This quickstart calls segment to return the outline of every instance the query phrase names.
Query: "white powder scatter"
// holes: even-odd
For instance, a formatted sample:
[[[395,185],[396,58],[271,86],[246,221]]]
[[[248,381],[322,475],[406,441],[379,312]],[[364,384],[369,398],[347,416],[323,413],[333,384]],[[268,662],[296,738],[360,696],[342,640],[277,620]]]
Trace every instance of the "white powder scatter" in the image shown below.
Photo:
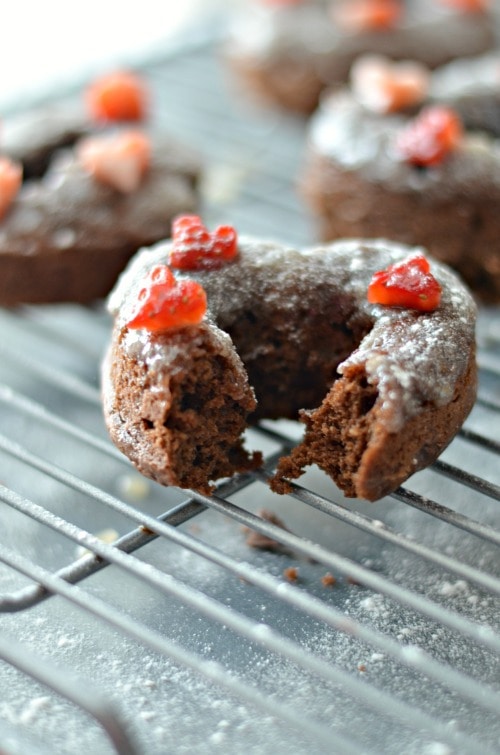
[[[61,648],[63,647],[72,645],[74,641],[73,639],[65,635],[63,635],[58,639],[57,643],[57,647]]]
[[[362,608],[363,608],[369,611],[376,611],[378,607],[376,599],[373,597],[369,597],[362,600],[361,603]]]
[[[468,593],[469,589],[469,585],[463,580],[458,580],[454,582],[443,581],[439,590],[440,594],[446,597],[454,597],[463,595]]]
[[[140,711],[138,715],[143,721],[149,721],[155,718],[157,714],[153,711],[149,710],[145,711]]]
[[[362,609],[378,616],[383,616],[385,609],[384,604],[384,600],[383,596],[379,595],[373,595],[362,599],[359,604],[361,609]]]
[[[40,712],[48,708],[50,703],[50,698],[46,696],[40,696],[42,697],[33,698],[25,707],[21,712],[18,720],[20,724],[27,725],[33,722]]]
[[[214,744],[222,744],[224,741],[226,737],[225,733],[222,731],[217,731],[212,733],[210,737],[210,741]]]

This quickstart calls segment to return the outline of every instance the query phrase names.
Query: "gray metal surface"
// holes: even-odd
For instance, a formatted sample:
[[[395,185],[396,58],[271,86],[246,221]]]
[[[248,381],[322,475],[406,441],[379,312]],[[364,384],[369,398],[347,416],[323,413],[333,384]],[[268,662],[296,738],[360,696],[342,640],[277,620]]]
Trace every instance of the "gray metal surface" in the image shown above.
[[[0,681],[0,751],[7,753],[176,753],[411,753],[427,755],[500,751],[500,564],[497,553],[500,540],[500,312],[482,311],[479,326],[481,379],[479,400],[463,430],[432,469],[419,473],[394,495],[374,504],[345,500],[328,479],[311,469],[289,497],[274,496],[264,482],[282,448],[292,445],[301,429],[291,422],[266,423],[248,433],[248,443],[266,451],[266,467],[258,473],[223,482],[213,498],[162,488],[140,477],[109,442],[102,421],[99,393],[99,365],[111,325],[101,308],[51,306],[0,312]],[[205,216],[209,222],[232,222],[242,231],[302,244],[314,236],[293,187],[302,155],[304,123],[277,114],[257,111],[235,89],[216,53],[202,45],[145,66],[165,128],[193,144],[206,157]],[[252,528],[282,544],[267,552],[248,546],[245,528]],[[261,509],[275,513],[287,525],[285,530],[260,516]]]

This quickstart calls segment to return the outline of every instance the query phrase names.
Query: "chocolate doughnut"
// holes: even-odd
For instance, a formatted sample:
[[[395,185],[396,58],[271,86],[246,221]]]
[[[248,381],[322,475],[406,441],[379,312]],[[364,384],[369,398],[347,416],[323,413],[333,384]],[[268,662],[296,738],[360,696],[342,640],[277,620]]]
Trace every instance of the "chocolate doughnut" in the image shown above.
[[[157,132],[152,123],[144,123],[140,89],[130,74],[113,75],[114,86],[120,84],[119,97],[114,94],[111,103],[115,109],[92,116],[83,106],[81,99],[71,103],[60,102],[5,119],[0,135],[0,305],[13,306],[22,303],[72,302],[89,303],[107,295],[130,257],[141,246],[156,242],[168,235],[172,219],[180,213],[196,211],[199,200],[197,186],[202,164],[191,149],[166,134]],[[116,104],[136,107],[119,111]],[[109,110],[109,88],[106,77],[107,106]]]
[[[322,0],[293,0],[277,2],[270,0],[254,0],[236,14],[228,36],[226,51],[228,62],[242,88],[255,93],[262,101],[301,113],[310,113],[316,108],[322,91],[346,83],[352,63],[363,53],[378,53],[396,60],[413,58],[432,68],[442,65],[455,58],[480,54],[494,46],[494,23],[488,10],[468,9],[439,0],[343,0],[326,2]]]
[[[247,452],[243,444],[244,429],[258,420],[301,417],[307,424],[304,440],[279,465],[271,487],[281,493],[289,490],[289,480],[300,475],[305,465],[316,464],[327,472],[346,495],[374,500],[392,491],[410,475],[432,462],[453,438],[473,405],[476,389],[475,338],[475,307],[472,297],[454,273],[441,263],[431,262],[431,269],[442,290],[439,306],[428,312],[369,303],[366,292],[374,272],[410,258],[420,250],[382,240],[346,240],[301,251],[247,237],[239,239],[236,257],[215,269],[175,270],[176,285],[196,284],[206,293],[208,312],[198,323],[154,331],[138,326],[133,314],[143,294],[146,275],[172,260],[173,242],[168,241],[140,251],[125,270],[108,301],[114,318],[113,337],[102,369],[104,413],[111,438],[142,473],[163,484],[211,492],[214,480],[256,467],[261,455]]]
[[[376,68],[384,65],[380,60],[365,58],[355,64],[354,74],[364,65],[368,80],[361,88],[355,75],[352,85],[326,97],[310,122],[303,166],[299,181],[300,191],[316,222],[319,238],[324,241],[348,237],[387,237],[404,243],[422,245],[434,256],[453,267],[482,301],[497,304],[500,300],[500,260],[498,207],[500,202],[500,141],[500,58],[497,53],[479,58],[455,62],[431,74],[426,90],[420,102],[384,111],[370,65]],[[461,118],[461,136],[436,159],[416,160],[400,151],[401,140],[410,128],[414,128],[413,141],[417,145],[416,128],[431,111],[439,108],[454,113]],[[426,138],[421,129],[420,141],[423,145]]]

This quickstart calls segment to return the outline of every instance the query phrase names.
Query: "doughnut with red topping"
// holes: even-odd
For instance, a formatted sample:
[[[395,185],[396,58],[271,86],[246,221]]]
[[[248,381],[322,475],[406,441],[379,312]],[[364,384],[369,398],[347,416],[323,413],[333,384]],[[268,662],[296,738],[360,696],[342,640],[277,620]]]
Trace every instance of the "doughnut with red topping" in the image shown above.
[[[156,134],[142,122],[147,114],[147,95],[139,78],[126,72],[118,72],[93,82],[89,88],[90,105],[83,107],[83,98],[73,107],[62,103],[5,120],[0,131],[0,305],[66,301],[86,303],[106,296],[131,255],[142,245],[154,243],[168,235],[172,219],[180,213],[196,211],[198,204],[197,183],[201,168],[199,159],[192,151],[167,135]]]
[[[194,231],[199,233],[207,260],[194,267],[178,266],[178,251],[192,250],[193,236],[181,235],[139,252],[129,264],[109,298],[109,308],[114,317],[112,340],[103,368],[104,413],[111,438],[142,473],[163,484],[210,492],[216,480],[258,466],[261,456],[246,450],[242,439],[245,428],[261,419],[302,418],[307,426],[304,440],[279,465],[271,487],[283,493],[308,464],[317,464],[329,474],[346,495],[374,500],[392,491],[410,475],[432,462],[455,435],[474,403],[476,387],[475,340],[475,304],[464,286],[446,266],[428,260],[420,250],[386,241],[342,241],[302,251],[248,237],[239,239],[232,255],[223,259],[214,252],[214,237],[207,239],[202,222],[196,221]]]
[[[500,148],[500,55],[489,54],[478,58],[453,62],[431,74],[416,63],[393,63],[378,57],[361,58],[353,65],[351,87],[327,96],[310,122],[304,164],[300,182],[301,191],[317,222],[319,237],[323,240],[348,237],[387,237],[404,243],[422,245],[435,257],[454,267],[483,302],[500,302],[500,259],[498,207],[500,203]]]
[[[455,58],[480,54],[494,46],[494,26],[490,12],[491,0],[282,0],[248,0],[244,10],[237,13],[230,31],[227,49],[229,63],[244,87],[264,101],[301,113],[309,113],[315,110],[323,89],[342,85],[347,80],[352,63],[362,54],[371,53],[381,54],[396,60],[415,58],[433,69]]]

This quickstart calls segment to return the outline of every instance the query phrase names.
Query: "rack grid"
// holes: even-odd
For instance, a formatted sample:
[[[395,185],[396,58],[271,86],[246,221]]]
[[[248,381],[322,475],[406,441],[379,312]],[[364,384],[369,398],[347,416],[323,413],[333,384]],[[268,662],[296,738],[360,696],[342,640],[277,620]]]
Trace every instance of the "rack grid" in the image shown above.
[[[111,326],[104,307],[53,306],[1,311],[0,374],[0,660],[0,749],[6,753],[75,753],[91,747],[95,753],[314,753],[496,753],[500,747],[500,560],[500,471],[500,313],[495,309],[481,310],[478,328],[480,379],[479,399],[462,431],[433,467],[416,475],[392,496],[374,504],[345,500],[329,480],[312,468],[287,497],[272,495],[265,482],[282,452],[293,445],[302,430],[293,422],[265,422],[248,432],[248,445],[265,450],[262,470],[221,482],[212,497],[161,487],[139,476],[109,441],[101,417],[98,368]],[[293,183],[300,168],[305,125],[301,120],[259,110],[236,90],[213,43],[200,42],[143,64],[164,126],[203,153],[208,166],[203,191],[207,220],[233,222],[241,231],[305,245],[314,235]],[[254,548],[250,531],[262,535]]]

